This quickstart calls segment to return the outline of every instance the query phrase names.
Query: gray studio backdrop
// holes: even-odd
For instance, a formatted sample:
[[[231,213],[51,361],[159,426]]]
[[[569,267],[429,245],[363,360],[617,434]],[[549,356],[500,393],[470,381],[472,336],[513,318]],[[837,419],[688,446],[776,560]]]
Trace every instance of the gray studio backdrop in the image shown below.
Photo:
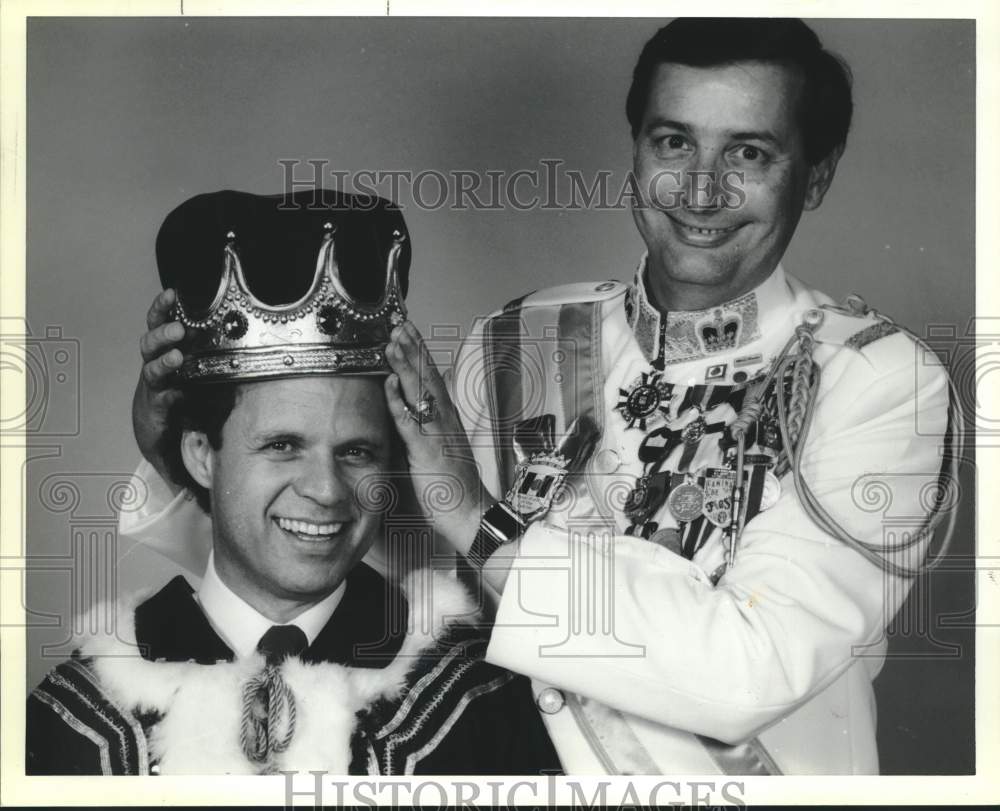
[[[562,161],[557,171],[576,170],[589,182],[606,170],[619,183],[629,167],[631,143],[623,109],[634,59],[660,20],[354,19],[32,19],[28,24],[28,323],[38,348],[62,377],[50,379],[45,424],[33,430],[27,471],[29,555],[27,683],[34,685],[54,658],[67,654],[72,612],[116,591],[164,582],[172,570],[163,559],[116,536],[114,507],[137,457],[128,416],[146,310],[158,287],[152,250],[164,214],[190,195],[226,187],[268,194],[283,190],[283,161],[300,161],[295,177],[310,178],[312,159],[338,171],[485,172],[545,171],[544,161]],[[824,42],[845,57],[855,73],[856,119],[834,186],[820,210],[805,216],[784,264],[789,271],[838,298],[855,291],[924,336],[932,326],[946,345],[963,335],[973,312],[975,27],[970,21],[816,21],[814,25]],[[568,210],[559,204],[519,211],[508,201],[495,211],[438,207],[436,177],[427,176],[416,193],[404,186],[400,195],[415,247],[409,306],[417,327],[460,326],[530,289],[578,280],[629,279],[643,248],[627,210]],[[894,653],[878,680],[882,765],[886,772],[953,773],[973,770],[972,642],[973,577],[949,569],[921,587],[893,641]],[[955,552],[972,553],[973,503],[964,501]],[[520,202],[531,203],[533,185],[522,177],[515,190]],[[965,465],[964,489],[969,492],[971,465]],[[43,381],[27,380],[32,398]],[[571,194],[564,178],[556,197]]]

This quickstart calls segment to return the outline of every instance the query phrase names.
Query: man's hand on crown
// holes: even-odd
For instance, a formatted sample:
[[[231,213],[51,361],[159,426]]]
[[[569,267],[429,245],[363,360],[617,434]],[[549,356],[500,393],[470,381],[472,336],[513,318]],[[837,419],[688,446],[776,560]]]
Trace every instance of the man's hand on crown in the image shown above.
[[[176,301],[175,291],[168,288],[157,295],[146,314],[147,330],[140,339],[140,350],[143,362],[133,399],[132,410],[133,429],[140,452],[176,493],[182,486],[172,481],[159,449],[159,441],[166,429],[168,412],[172,404],[180,395],[175,383],[174,373],[180,368],[184,357],[178,346],[184,338],[186,328],[178,322],[171,320],[171,311]]]
[[[385,355],[394,372],[386,380],[385,389],[390,411],[406,447],[409,468],[418,502],[437,534],[464,556],[475,538],[483,513],[495,500],[484,487],[465,432],[444,381],[415,326],[407,320],[393,330]]]

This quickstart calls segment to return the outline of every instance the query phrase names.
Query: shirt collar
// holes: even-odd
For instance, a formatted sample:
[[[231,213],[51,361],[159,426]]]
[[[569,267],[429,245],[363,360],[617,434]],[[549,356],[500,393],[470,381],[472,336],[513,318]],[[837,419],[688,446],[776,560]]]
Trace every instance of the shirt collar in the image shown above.
[[[204,578],[197,592],[198,602],[215,630],[238,657],[246,657],[254,652],[261,637],[275,623],[260,613],[230,589],[220,578],[214,566],[214,550],[210,555]],[[335,591],[294,618],[291,623],[299,627],[305,634],[310,645],[328,622],[342,599],[346,586],[346,579]]]
[[[760,339],[764,323],[783,315],[789,303],[789,294],[784,271],[780,264],[758,287],[734,299],[704,310],[674,311],[662,313],[650,302],[647,291],[647,253],[640,260],[633,283],[625,295],[625,309],[628,322],[647,361],[660,368],[674,364],[701,359],[710,359],[732,350],[743,348]]]

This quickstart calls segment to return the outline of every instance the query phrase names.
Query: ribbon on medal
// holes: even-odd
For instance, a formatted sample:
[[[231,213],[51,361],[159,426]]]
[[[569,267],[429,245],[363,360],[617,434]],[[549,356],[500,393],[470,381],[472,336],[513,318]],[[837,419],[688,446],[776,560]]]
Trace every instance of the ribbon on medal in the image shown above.
[[[634,524],[645,523],[661,506],[669,488],[670,476],[669,472],[662,472],[639,478],[634,489],[629,493],[624,509],[626,517]]]

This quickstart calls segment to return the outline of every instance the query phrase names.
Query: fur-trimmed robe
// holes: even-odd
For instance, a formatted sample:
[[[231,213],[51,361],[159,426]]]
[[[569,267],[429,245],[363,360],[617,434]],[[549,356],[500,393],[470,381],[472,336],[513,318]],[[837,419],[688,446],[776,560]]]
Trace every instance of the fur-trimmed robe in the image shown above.
[[[362,564],[349,575],[345,594],[327,625],[301,657],[284,661],[280,672],[296,698],[296,726],[289,748],[262,765],[249,761],[240,744],[242,686],[265,667],[260,653],[237,659],[211,627],[184,578],[177,577],[150,599],[119,602],[115,632],[83,638],[72,659],[55,668],[28,698],[26,766],[28,774],[248,774],[261,772],[323,770],[333,774],[530,774],[559,771],[559,762],[535,709],[527,680],[481,661],[487,642],[471,625],[477,615],[468,594],[451,576],[423,571],[410,576],[404,589],[397,588]]]

